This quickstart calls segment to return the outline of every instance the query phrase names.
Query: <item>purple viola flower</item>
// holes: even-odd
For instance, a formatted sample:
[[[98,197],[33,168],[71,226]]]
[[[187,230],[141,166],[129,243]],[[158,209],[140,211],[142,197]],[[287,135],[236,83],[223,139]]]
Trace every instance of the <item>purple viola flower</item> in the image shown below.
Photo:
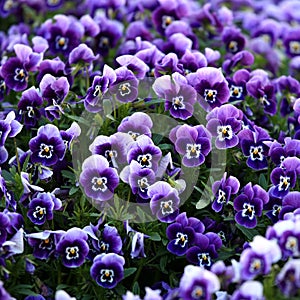
[[[263,205],[269,201],[269,196],[267,192],[263,188],[258,185],[252,186],[251,182],[244,186],[241,194],[234,199],[234,208],[237,212],[235,216],[236,222],[241,225],[248,228],[254,228],[257,223],[257,216],[261,216],[262,214]]]
[[[85,30],[85,34],[86,36],[95,37],[100,32],[100,28],[98,25],[89,14],[85,14],[87,15],[83,15],[80,19],[81,24],[83,25]]]
[[[184,54],[183,55],[180,59],[179,62],[182,64],[185,71],[185,74],[188,74],[192,72],[196,72],[199,68],[206,67],[207,65],[207,60],[205,56],[205,55],[200,52],[195,50],[193,51],[186,49]]]
[[[34,185],[30,183],[29,174],[25,172],[21,172],[21,180],[24,190],[23,188],[23,193],[20,199],[20,203],[21,203],[26,207],[27,207],[29,202],[31,199],[32,195],[36,192],[40,192],[44,191],[44,189],[38,186]],[[30,155],[30,153],[27,153],[26,157]]]
[[[32,87],[31,88],[27,90],[22,93],[22,96],[18,104],[18,118],[20,119],[24,118],[24,125],[28,128],[34,127],[39,119],[41,118],[41,108],[40,108],[43,102],[42,98],[39,92],[36,88]]]
[[[194,111],[194,105],[197,99],[197,95],[195,89],[188,84],[184,76],[183,76],[178,73],[175,73],[171,76],[165,75],[156,79],[152,87],[156,94],[164,99],[165,99],[165,111],[169,110],[171,116],[185,120],[192,116]]]
[[[285,50],[288,56],[290,57],[294,57],[299,55],[300,53],[300,45],[299,41],[300,37],[300,32],[299,28],[292,28],[288,29],[284,36],[283,42],[285,47]]]
[[[10,221],[9,217],[4,213],[2,212],[0,212],[0,234],[0,248],[6,240],[7,238],[7,232],[6,227],[9,225]]]
[[[93,80],[92,86],[88,88],[87,93],[87,94],[84,99],[84,104],[86,109],[90,112],[94,113],[99,112],[103,110],[103,103],[104,97],[109,97],[108,92],[111,86],[116,80],[116,74],[114,70],[110,67],[108,65],[104,65],[103,71],[103,75],[101,76],[96,75]]]
[[[159,220],[163,222],[170,223],[174,221],[178,215],[179,211],[178,207],[180,202],[178,192],[175,188],[171,187],[169,183],[161,181],[159,181],[148,187],[148,196],[151,198],[150,203],[150,207],[153,214],[156,215]]]
[[[183,75],[184,74],[183,65],[179,63],[179,60],[176,54],[174,53],[170,53],[166,55],[159,61],[155,63],[154,74],[156,78],[165,75],[171,75],[176,72]]]
[[[201,105],[206,111],[210,111],[211,109],[219,106],[223,104],[229,100],[230,94],[228,83],[220,70],[216,68],[210,67],[205,67],[198,69],[195,73],[191,73],[187,75],[188,82],[194,87],[198,94],[198,100]]]
[[[243,154],[248,157],[246,162],[249,167],[255,170],[259,170],[264,169],[268,167],[267,154],[268,156],[268,146],[263,142],[270,141],[270,137],[268,133],[262,128],[255,125],[253,131],[249,129],[244,129],[238,133],[239,141],[240,139],[240,144]]]
[[[275,197],[274,197],[271,195],[270,194],[269,201],[265,206],[264,204],[264,210],[266,210],[266,216],[274,223],[276,223],[279,219],[279,215],[282,208],[282,199]]]
[[[230,97],[229,102],[244,100],[245,96],[249,93],[247,93],[246,84],[250,78],[250,73],[245,69],[240,69],[242,70],[237,70],[233,75],[231,79],[227,77],[227,80],[229,84],[230,93]]]
[[[289,192],[282,200],[282,207],[279,213],[279,219],[284,219],[286,214],[290,212],[293,212],[299,209],[300,207],[300,201],[299,203],[300,197],[300,192],[298,191],[292,191],[294,192]]]
[[[60,130],[60,133],[63,140],[65,144],[66,148],[67,151],[67,149],[71,150],[73,141],[80,136],[81,132],[81,128],[79,126],[76,122],[73,122],[69,128],[65,130]]]
[[[230,74],[238,64],[242,65],[243,66],[251,66],[254,62],[254,58],[253,54],[248,51],[244,50],[242,50],[233,55],[231,58],[227,59],[223,62],[222,68],[225,72],[226,74]]]
[[[233,27],[225,27],[222,33],[222,40],[225,45],[227,52],[235,54],[238,52],[243,50],[245,46],[246,42],[246,40],[242,33],[240,29]]]
[[[113,193],[119,182],[119,178],[117,172],[114,168],[109,167],[109,162],[101,155],[96,154],[89,157],[83,162],[82,167],[82,171],[80,175],[79,181],[83,188],[86,195],[92,199],[98,201],[105,201],[110,199],[113,197]]]
[[[217,250],[222,246],[222,242],[220,237],[216,233],[208,232],[210,233],[203,234],[197,233],[196,238],[194,243],[195,245],[188,249],[186,255],[188,261],[203,268],[208,269],[212,266],[214,259],[218,257]]]
[[[221,149],[231,148],[236,146],[239,141],[237,134],[240,130],[242,126],[242,121],[243,113],[238,109],[234,106],[230,104],[226,104],[219,107],[214,108],[206,117],[208,121],[206,127],[210,132],[216,138],[215,145],[216,143],[216,148]]]
[[[200,165],[204,163],[206,156],[210,153],[211,149],[211,136],[207,129],[202,125],[198,125],[193,127],[185,124],[171,130],[170,135],[171,141],[175,144],[175,148],[177,152],[183,156],[182,162],[185,166],[190,167],[195,167]]]
[[[148,136],[144,135],[137,138],[136,141],[129,145],[129,147],[127,155],[127,161],[129,164],[133,160],[137,161],[143,168],[148,168],[153,169],[154,173],[157,170],[158,166],[158,162],[160,159],[162,155],[162,153],[159,147],[155,146],[152,140]]]
[[[238,290],[235,291],[230,299],[232,300],[247,299],[263,300],[265,299],[263,295],[263,286],[261,282],[257,281],[246,281],[240,286]]]
[[[124,267],[125,261],[123,257],[114,253],[110,253],[106,254],[97,255],[94,259],[90,271],[91,277],[95,280],[98,285],[109,289],[113,288],[123,279],[124,275]]]
[[[167,247],[168,251],[176,255],[181,256],[185,254],[190,247],[194,244],[196,237],[196,233],[203,233],[205,228],[202,222],[195,218],[187,218],[185,211],[176,217],[176,222],[172,224],[167,227],[166,234],[170,242],[169,242]]]
[[[42,54],[33,52],[29,46],[19,44],[15,44],[14,49],[17,57],[12,57],[7,60],[3,65],[1,69],[1,76],[4,78],[6,86],[11,89],[18,92],[26,89],[28,84],[29,72],[36,71],[42,59]]]
[[[75,297],[71,297],[68,293],[63,290],[59,290],[55,292],[55,300],[76,300],[76,298]]]
[[[151,128],[153,127],[153,123],[151,119],[146,113],[140,112],[135,112],[130,116],[123,119],[118,127],[118,132],[123,132],[128,134],[134,139],[132,140],[136,140],[138,136],[143,135],[147,135],[145,136],[151,137]]]
[[[1,280],[0,283],[0,295],[1,299],[6,300],[17,300],[11,296],[6,290],[4,287],[4,284]]]
[[[59,131],[57,127],[51,124],[44,125],[46,126],[41,126],[38,130],[36,137],[31,139],[29,143],[29,147],[31,151],[31,159],[33,163],[40,163],[45,166],[51,166],[55,165],[58,161],[62,159],[65,153],[65,145],[62,139]]]
[[[84,231],[75,227],[68,230],[61,238],[56,246],[57,253],[61,255],[63,265],[70,268],[75,268],[81,266],[84,262],[87,255],[89,251],[89,247],[87,243],[88,236]]]
[[[69,64],[71,65],[80,63],[81,64],[90,64],[97,59],[98,59],[99,55],[97,55],[95,56],[92,50],[85,44],[81,44],[75,48],[70,52],[68,60]]]
[[[236,194],[239,190],[240,186],[240,182],[239,181],[236,177],[232,176],[227,177],[227,173],[225,172],[222,179],[219,181],[214,182],[213,186],[212,187],[212,191],[215,196],[215,197],[212,204],[212,209],[217,212],[220,212],[224,206],[225,205],[227,204],[232,194]]]
[[[41,232],[35,233],[26,234],[26,237],[29,245],[33,248],[33,253],[32,251],[33,256],[39,259],[43,260],[47,260],[51,255],[55,253],[56,249],[56,246],[58,242],[65,232],[63,231],[50,231],[46,230]]]
[[[187,300],[200,299],[207,300],[212,299],[214,293],[220,289],[220,283],[218,278],[215,274],[208,270],[202,268],[198,266],[189,265],[185,267],[184,272],[180,280],[179,287],[179,296],[183,299]]]

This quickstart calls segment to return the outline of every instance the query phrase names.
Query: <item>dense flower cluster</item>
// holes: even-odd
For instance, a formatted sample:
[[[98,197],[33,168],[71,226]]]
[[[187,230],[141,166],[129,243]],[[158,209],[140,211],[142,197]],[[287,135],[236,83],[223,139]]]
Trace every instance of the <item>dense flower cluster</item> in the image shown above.
[[[224,299],[281,299],[300,296],[300,51],[300,2],[295,0],[242,1],[154,0],[141,1],[129,0],[84,1],[52,0],[2,0],[0,4],[0,223],[0,299],[119,299],[169,300]]]

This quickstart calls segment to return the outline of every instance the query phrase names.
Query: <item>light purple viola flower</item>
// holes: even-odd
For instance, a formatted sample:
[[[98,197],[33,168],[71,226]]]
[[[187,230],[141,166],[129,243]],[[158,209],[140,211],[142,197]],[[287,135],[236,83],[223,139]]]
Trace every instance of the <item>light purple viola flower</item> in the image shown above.
[[[39,119],[41,118],[41,108],[40,108],[43,102],[43,100],[39,92],[35,87],[31,87],[31,88],[27,90],[22,93],[22,96],[18,104],[18,116],[19,120],[24,119],[24,125],[28,128],[34,127]]]
[[[56,246],[58,242],[64,234],[65,232],[61,230],[56,231],[52,231],[46,230],[41,232],[35,233],[26,234],[26,237],[29,245],[33,248],[33,253],[32,251],[33,256],[39,259],[43,260],[47,260],[50,256],[54,254],[56,250]]]
[[[185,52],[180,59],[179,62],[182,64],[185,71],[185,74],[188,74],[192,72],[196,72],[199,68],[206,67],[207,65],[207,60],[205,56],[205,55],[200,52],[195,50],[193,51],[186,49]]]
[[[292,212],[293,212],[300,208],[300,201],[299,203],[300,197],[300,192],[298,191],[291,191],[293,192],[289,192],[282,200],[282,207],[279,214],[279,219],[284,219],[286,214]]]
[[[183,75],[184,74],[183,65],[179,63],[179,60],[176,54],[174,53],[170,53],[166,55],[160,60],[161,61],[156,62],[154,69],[154,74],[156,78],[165,75],[171,75],[176,72],[177,72]]]
[[[214,108],[220,106],[229,100],[230,94],[228,83],[222,73],[220,69],[215,68],[211,67],[205,67],[198,69],[195,73],[191,73],[187,75],[187,79],[190,84],[194,87],[198,94],[198,100],[201,106],[207,111],[209,111]]]
[[[220,289],[220,283],[218,277],[213,273],[198,266],[189,265],[185,267],[184,272],[180,280],[179,287],[179,296],[184,299],[188,300],[199,299],[203,299],[207,300],[211,299],[214,293]]]
[[[58,290],[57,292],[56,290],[55,296],[55,300],[76,300],[76,298],[74,297],[72,297],[67,293],[63,290]]]
[[[69,56],[68,61],[70,65],[77,64],[90,64],[97,59],[98,59],[99,55],[97,55],[95,56],[92,50],[85,44],[81,44],[75,48],[70,52]]]
[[[161,292],[161,290],[153,290],[150,288],[149,287],[145,287],[146,294],[144,298],[144,300],[163,300],[162,296],[160,296]]]
[[[218,50],[214,50],[210,48],[208,48],[206,47],[204,51],[205,57],[207,61],[207,65],[213,67],[215,67],[215,62],[220,59],[221,55],[219,51]]]
[[[0,283],[0,293],[1,299],[6,300],[17,300],[11,296],[6,290],[4,287],[4,284],[1,280]],[[1,13],[1,9],[0,11]]]
[[[29,147],[31,151],[31,159],[33,163],[40,163],[44,166],[51,166],[55,165],[58,161],[62,159],[65,153],[65,146],[64,142],[61,137],[60,133],[57,127],[51,124],[46,124],[48,125],[42,126],[38,129],[37,136],[31,139],[29,143]]]
[[[235,147],[239,142],[237,134],[240,130],[242,126],[242,121],[243,113],[238,109],[234,106],[230,104],[226,104],[219,107],[214,108],[206,117],[208,121],[206,127],[210,132],[216,139],[215,144],[217,149],[223,149]]]
[[[237,223],[247,228],[254,228],[257,224],[257,216],[261,216],[262,214],[263,205],[269,201],[269,196],[267,192],[263,188],[256,184],[253,187],[251,182],[244,187],[240,195],[234,199],[234,208],[237,212],[235,216],[235,219]]]
[[[81,266],[84,262],[87,255],[89,251],[89,247],[87,243],[88,236],[84,231],[75,227],[68,230],[61,238],[56,246],[57,253],[61,255],[63,265],[70,268],[75,268]]]
[[[147,26],[146,22],[141,20],[136,20],[138,21],[132,21],[128,26],[126,30],[126,40],[133,40],[137,38],[138,37],[146,41],[152,41],[153,39],[153,35],[150,30]]]
[[[232,194],[236,194],[239,190],[240,186],[240,182],[239,181],[236,177],[232,176],[228,176],[228,179],[227,177],[227,173],[225,172],[221,180],[219,181],[214,182],[213,186],[212,187],[212,191],[215,196],[215,197],[212,204],[212,209],[217,212],[220,212],[224,206],[225,205],[227,204]]]
[[[43,56],[42,54],[33,52],[29,46],[18,44],[14,45],[14,50],[16,54],[16,57],[12,57],[7,60],[3,65],[1,69],[1,75],[4,79],[7,86],[11,89],[18,92],[26,89],[28,84],[29,72],[37,70]]]
[[[92,199],[98,201],[105,201],[111,199],[113,196],[114,191],[117,186],[119,182],[119,178],[117,172],[114,168],[109,167],[109,162],[101,155],[96,154],[89,157],[83,162],[82,167],[82,171],[80,175],[79,181],[83,188],[86,195]]]
[[[108,254],[104,254],[98,255],[94,258],[93,263],[91,267],[90,272],[91,277],[95,280],[98,285],[107,288],[112,289],[123,279],[124,275],[124,267],[125,261],[123,257],[114,253],[110,253]]]
[[[182,162],[185,166],[190,167],[195,167],[200,165],[204,163],[206,156],[210,153],[211,149],[211,136],[207,129],[202,125],[198,125],[193,127],[185,124],[178,128],[174,128],[170,133],[170,139],[175,145],[176,150],[179,154],[183,155]],[[172,140],[171,135],[176,139]]]
[[[241,30],[235,27],[225,27],[222,33],[222,40],[225,45],[227,52],[234,54],[244,49],[246,43],[246,39],[245,38],[241,32]]]
[[[44,189],[38,186],[34,185],[30,183],[29,174],[25,172],[21,172],[21,180],[24,190],[23,188],[23,193],[20,199],[20,203],[21,203],[25,206],[27,206],[29,202],[28,203],[28,199],[30,201],[31,200],[31,196],[36,192],[43,192],[44,190]],[[30,155],[29,153],[28,155]]]
[[[44,99],[48,100],[48,104],[52,104],[54,100],[57,104],[61,104],[63,102],[67,95],[69,91],[70,87],[69,83],[66,77],[55,78],[55,77],[49,74],[46,74],[42,79],[40,83],[40,88],[41,94]]]
[[[264,296],[263,295],[263,286],[261,282],[257,281],[246,281],[241,285],[239,289],[235,291],[230,299],[233,300],[245,299],[265,300]]]
[[[85,31],[85,35],[88,36],[94,37],[99,34],[100,30],[99,26],[92,18],[89,14],[85,14],[87,15],[83,15],[80,19],[81,24],[84,26]]]
[[[63,140],[65,144],[66,150],[68,149],[71,150],[72,144],[73,141],[79,137],[81,133],[81,129],[79,125],[75,122],[73,122],[69,128],[65,130],[60,130],[60,133]]]
[[[111,166],[115,168],[119,168],[126,163],[127,154],[128,146],[132,142],[132,138],[128,134],[120,132],[118,132],[108,137],[103,135],[97,136],[93,142],[89,147],[92,154],[97,154],[101,155],[107,159]]]
[[[162,153],[159,147],[155,146],[152,140],[148,136],[144,135],[137,138],[136,141],[131,144],[130,144],[127,155],[127,161],[129,165],[132,160],[138,161],[137,162],[144,168],[148,168],[153,169],[154,173],[157,170],[159,161],[162,156]]]
[[[140,112],[135,112],[130,116],[123,119],[117,129],[119,133],[120,132],[126,133],[130,135],[133,139],[134,140],[136,140],[138,136],[145,135],[149,137],[151,137],[151,128],[153,127],[153,123],[151,119],[146,113]]]
[[[292,297],[297,295],[300,287],[300,259],[289,259],[285,264],[276,277],[276,284],[284,295],[286,297]]]
[[[6,184],[6,182],[2,175],[2,171],[0,167],[0,195],[1,199],[4,195],[5,201],[5,208],[8,209],[10,208],[11,209],[15,212],[17,208],[17,203],[15,199],[14,194],[13,192],[8,190]]]
[[[289,28],[287,32],[285,34],[283,38],[283,42],[285,47],[286,54],[290,57],[294,57],[299,55],[300,53],[300,45],[299,40],[300,36],[300,32],[298,28]]]
[[[260,170],[264,169],[268,167],[267,154],[268,156],[268,147],[265,143],[265,141],[270,141],[271,139],[268,133],[264,129],[256,125],[253,127],[254,131],[248,129],[244,129],[238,133],[239,142],[243,153],[247,158],[246,162],[249,167],[255,170]]]
[[[115,72],[112,68],[107,65],[104,65],[103,70],[103,75],[101,76],[96,75],[93,80],[92,86],[88,88],[87,93],[87,94],[84,99],[84,104],[86,109],[90,112],[94,113],[99,112],[103,110],[103,103],[104,97],[109,97],[108,93],[111,86],[116,80],[117,76]]]
[[[175,73],[171,76],[165,75],[156,79],[152,87],[156,94],[164,99],[165,99],[165,111],[169,110],[171,115],[175,118],[179,118],[185,120],[192,116],[194,111],[194,105],[197,99],[197,95],[195,89],[188,84],[184,76],[183,76],[178,73]]]
[[[122,300],[141,300],[141,299],[138,295],[134,295],[132,292],[128,291],[127,291],[125,295],[122,296]]]
[[[239,52],[238,52],[233,56],[231,58],[224,61],[222,67],[226,74],[230,74],[239,63],[242,66],[251,66],[254,62],[254,57],[252,53],[246,50],[244,50]]]

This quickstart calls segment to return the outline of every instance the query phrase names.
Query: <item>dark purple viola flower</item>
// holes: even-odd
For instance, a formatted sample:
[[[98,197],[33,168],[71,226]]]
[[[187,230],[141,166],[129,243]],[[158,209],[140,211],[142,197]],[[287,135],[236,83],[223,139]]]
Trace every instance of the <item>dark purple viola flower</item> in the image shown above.
[[[66,149],[67,151],[67,149],[71,150],[73,140],[74,140],[79,137],[81,133],[81,129],[77,123],[75,122],[73,122],[69,128],[65,130],[60,130],[60,133],[65,145]]]
[[[259,170],[264,169],[268,167],[267,154],[268,156],[268,148],[264,141],[270,141],[270,137],[268,133],[262,128],[255,125],[253,131],[249,129],[244,129],[238,133],[240,144],[243,153],[247,158],[247,165],[251,168],[255,170]]]
[[[237,212],[235,216],[236,222],[241,225],[248,228],[254,228],[257,223],[257,216],[261,216],[262,214],[263,205],[269,201],[269,196],[267,192],[262,188],[258,185],[254,185],[252,188],[252,184],[250,181],[243,189],[240,195],[234,199],[234,208]]]
[[[175,73],[171,76],[165,75],[156,79],[152,87],[158,96],[165,99],[165,111],[169,110],[171,116],[185,120],[192,116],[194,111],[194,105],[197,99],[197,94],[194,88],[188,85],[187,81],[184,76],[183,76],[178,73]]]
[[[42,232],[26,234],[26,236],[28,243],[33,249],[33,256],[39,259],[46,260],[53,254],[54,254],[56,249],[56,245],[64,233],[64,231],[48,231],[46,230]]]
[[[19,120],[23,118],[24,120],[24,125],[28,128],[34,127],[39,119],[41,118],[41,108],[40,108],[43,102],[42,98],[37,89],[33,87],[30,88],[22,93],[22,96],[18,104],[18,118]]]
[[[158,162],[160,159],[162,155],[162,153],[159,147],[155,146],[152,140],[148,136],[144,135],[139,137],[138,137],[135,142],[132,143],[129,147],[129,149],[127,155],[127,161],[129,164],[133,160],[137,161],[143,168],[148,168],[153,169],[154,173],[157,170],[158,166]]]
[[[134,21],[129,24],[126,30],[126,39],[129,40],[133,40],[138,37],[142,38],[144,40],[148,41],[152,41],[153,37],[152,33],[151,32],[147,26],[144,21],[138,20],[136,21]]]
[[[225,205],[227,204],[232,194],[236,194],[239,190],[240,184],[239,180],[235,177],[230,175],[227,179],[227,173],[225,172],[222,179],[219,181],[214,182],[213,186],[212,187],[212,191],[215,196],[215,197],[212,204],[212,209],[217,212],[220,212],[224,206]]]
[[[79,181],[83,188],[86,195],[94,200],[101,201],[105,201],[110,199],[113,197],[113,193],[119,182],[119,178],[117,172],[114,168],[109,167],[109,162],[101,155],[96,154],[89,157],[83,162],[82,167],[82,171],[80,175]]]
[[[215,107],[206,117],[208,121],[206,127],[210,132],[216,139],[215,144],[217,149],[223,149],[235,147],[239,142],[237,134],[240,130],[242,126],[242,121],[243,113],[238,109],[234,106],[230,104],[226,104],[219,107]]]
[[[279,219],[284,219],[286,214],[290,212],[294,212],[296,210],[300,208],[300,192],[298,191],[292,191],[294,192],[289,192],[282,200],[282,208],[280,211],[279,215]]]
[[[165,75],[171,75],[176,72],[177,72],[183,75],[184,74],[183,65],[179,63],[179,60],[176,54],[174,53],[170,53],[166,55],[160,60],[161,61],[156,62],[154,69],[154,74],[156,78]]]
[[[88,36],[95,37],[98,33],[99,35],[100,30],[99,26],[92,18],[89,14],[85,14],[87,15],[83,15],[80,19],[81,24],[84,26],[85,31],[85,35]]]
[[[60,14],[54,16],[54,22],[51,20],[47,20],[41,27],[38,33],[38,35],[42,36],[48,41],[49,45],[49,49],[52,54],[62,53],[68,55],[73,49],[79,45],[82,38],[84,34],[84,28],[80,22],[73,17]]]
[[[300,41],[299,43],[300,36],[300,32],[299,28],[291,28],[284,34],[283,41],[285,48],[286,54],[290,57],[294,57],[299,55],[300,53]]]
[[[115,70],[116,74],[116,79],[110,88],[110,92],[117,95],[116,96],[117,100],[124,103],[131,102],[132,102],[137,99],[138,93],[138,85],[139,83],[133,72],[131,71],[126,67],[121,67]]]
[[[259,104],[263,106],[264,110],[264,112],[268,114],[273,115],[276,113],[276,99],[274,93],[274,87],[271,83],[263,82],[263,81],[260,76],[254,76],[247,82],[246,86],[248,93],[253,97],[259,101]]]
[[[64,100],[66,97],[69,91],[70,87],[69,83],[66,77],[55,78],[55,77],[49,74],[46,74],[42,79],[40,83],[40,89],[42,97],[47,100],[49,104],[51,104],[55,101],[57,104],[61,104]]]
[[[242,66],[251,66],[254,62],[254,58],[253,54],[248,51],[244,50],[239,52],[238,52],[231,57],[231,58],[224,61],[222,67],[226,74],[230,74],[233,70],[234,72],[235,67],[239,64]]]
[[[222,40],[225,45],[227,52],[234,54],[243,50],[247,41],[241,32],[241,30],[235,27],[225,27],[222,33]]]
[[[148,187],[148,196],[151,198],[150,203],[150,207],[153,214],[156,215],[159,220],[163,222],[170,223],[174,221],[178,215],[179,211],[178,207],[180,202],[178,191],[169,184],[168,182],[159,181]]]
[[[64,142],[61,137],[60,133],[57,127],[51,124],[49,124],[40,127],[35,138],[32,138],[29,143],[29,147],[31,151],[31,159],[33,163],[40,163],[45,166],[50,166],[54,165],[63,158],[65,151],[65,146]]]
[[[7,232],[6,227],[9,225],[10,221],[9,217],[4,213],[2,212],[0,212],[0,245],[1,247],[6,240],[7,238]]]
[[[151,118],[145,113],[141,112],[135,112],[130,116],[123,119],[118,127],[118,132],[121,132],[129,134],[133,139],[134,140],[136,140],[138,136],[143,135],[147,135],[145,136],[151,137],[151,129],[153,125]]]
[[[89,251],[89,247],[87,243],[88,236],[85,232],[78,228],[75,227],[70,229],[63,235],[59,241],[56,246],[57,253],[61,255],[63,265],[70,268],[80,267],[84,262],[87,255]]]
[[[195,167],[200,165],[204,163],[206,156],[210,153],[211,149],[211,136],[207,129],[202,125],[198,125],[193,127],[185,124],[177,128],[169,133],[174,136],[174,140],[170,137],[175,146],[176,151],[183,156],[182,162],[185,166],[190,167]]]
[[[126,163],[127,154],[128,146],[132,142],[132,138],[128,134],[120,132],[118,132],[108,137],[103,135],[97,136],[89,148],[92,154],[98,154],[104,156],[113,168],[119,168]]]
[[[201,105],[206,111],[210,111],[212,108],[217,107],[221,105],[229,100],[230,94],[228,83],[220,70],[216,68],[210,67],[204,67],[199,69],[195,72],[187,75],[188,82],[194,87],[198,94],[198,100]]]
[[[9,94],[10,90],[6,85],[4,78],[1,75],[1,70],[0,73],[0,101],[2,101],[3,100],[5,96]]]
[[[28,84],[29,72],[36,71],[42,59],[42,54],[37,53],[33,52],[31,48],[25,45],[18,44],[14,46],[16,57],[12,57],[7,60],[3,65],[1,69],[1,75],[4,79],[6,86],[11,89],[18,92],[26,89]]]
[[[263,286],[261,282],[257,281],[253,281],[249,280],[250,281],[246,281],[235,291],[230,299],[232,300],[247,299],[263,300],[265,299],[263,295]]]
[[[242,69],[237,71],[233,74],[232,79],[227,79],[229,84],[230,93],[230,97],[229,102],[244,100],[245,96],[249,93],[247,93],[246,84],[250,78],[250,74],[246,69]]]
[[[24,297],[24,300],[47,300],[41,295],[31,295],[29,297],[28,295],[25,299]]]
[[[276,284],[284,295],[286,297],[291,297],[296,296],[299,290],[300,284],[300,259],[289,259],[285,264],[276,277]]]
[[[266,216],[274,223],[276,223],[279,219],[279,214],[282,208],[282,199],[274,197],[271,195],[270,194],[269,201],[265,206],[264,204],[264,210],[266,210]]]
[[[108,97],[109,99],[108,92],[111,86],[116,80],[116,74],[114,70],[107,65],[104,65],[103,71],[103,75],[101,76],[95,76],[93,80],[92,86],[88,88],[87,93],[87,94],[84,99],[84,103],[85,107],[89,112],[93,112],[94,113],[99,112],[103,110],[103,103],[104,97]]]
[[[205,55],[200,52],[195,50],[193,51],[186,49],[186,50],[182,57],[180,58],[179,63],[181,63],[183,66],[185,73],[186,74],[188,74],[192,72],[196,72],[199,68],[206,67],[207,65],[207,60],[205,56]]]
[[[107,224],[106,224],[103,230],[96,247],[95,248],[101,253],[112,253],[121,254],[122,252],[122,240],[116,228]]]
[[[122,280],[124,275],[124,271],[123,267],[125,263],[125,261],[123,257],[114,253],[110,253],[106,254],[102,254],[95,257],[92,265],[90,271],[91,277],[95,280],[98,285],[109,289],[113,288]]]
[[[77,64],[90,64],[94,61],[100,56],[98,55],[95,56],[92,50],[85,44],[81,44],[75,48],[70,52],[69,56],[68,61],[70,65]]]
[[[220,289],[220,282],[218,278],[215,274],[208,270],[202,268],[198,266],[189,265],[185,267],[184,272],[180,280],[179,287],[179,294],[180,298],[188,300],[198,299],[202,299],[207,300],[212,299],[214,293]]]

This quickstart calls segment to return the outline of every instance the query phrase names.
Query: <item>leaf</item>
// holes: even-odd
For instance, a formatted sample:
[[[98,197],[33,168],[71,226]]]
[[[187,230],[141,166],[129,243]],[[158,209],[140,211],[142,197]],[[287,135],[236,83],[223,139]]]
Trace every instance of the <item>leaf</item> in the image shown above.
[[[81,117],[76,116],[67,114],[65,113],[64,115],[70,119],[78,122],[90,127],[90,125],[91,125],[89,121]]]
[[[138,282],[139,281],[135,281],[133,285],[133,286],[132,290],[133,294],[138,295],[140,294],[140,288]]]
[[[76,193],[79,189],[80,188],[74,186],[70,189],[69,194],[70,196]]]
[[[130,276],[136,272],[137,268],[133,267],[131,268],[125,268],[124,271],[124,278],[126,278]]]
[[[260,174],[258,182],[261,187],[266,190],[268,189],[268,184],[266,178],[264,174]]]
[[[154,233],[150,233],[150,240],[155,241],[161,241],[161,237],[160,236],[157,232],[152,232]]]
[[[261,234],[255,229],[250,229],[245,227],[238,224],[236,224],[236,227],[246,236],[249,241],[252,241],[254,237],[254,236],[259,235]]]

